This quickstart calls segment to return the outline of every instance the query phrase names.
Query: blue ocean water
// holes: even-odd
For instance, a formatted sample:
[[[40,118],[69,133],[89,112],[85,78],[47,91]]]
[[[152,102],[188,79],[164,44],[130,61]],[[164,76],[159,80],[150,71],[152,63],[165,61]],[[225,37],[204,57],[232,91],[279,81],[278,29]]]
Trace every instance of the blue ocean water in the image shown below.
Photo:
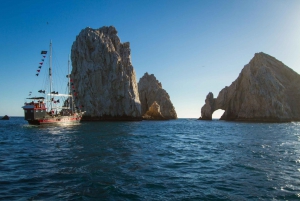
[[[300,200],[300,123],[252,123],[213,121],[200,121],[193,119],[182,119],[167,121],[111,122],[85,122],[70,126],[30,126],[21,118],[12,118],[8,121],[0,121],[0,200]]]

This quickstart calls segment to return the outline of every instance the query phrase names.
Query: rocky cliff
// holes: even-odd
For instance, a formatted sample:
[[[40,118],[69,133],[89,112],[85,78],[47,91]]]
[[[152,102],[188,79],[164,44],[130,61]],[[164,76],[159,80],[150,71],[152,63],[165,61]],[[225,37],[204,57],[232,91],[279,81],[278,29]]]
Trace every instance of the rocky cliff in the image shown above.
[[[131,63],[130,46],[129,42],[121,43],[117,34],[117,30],[111,26],[109,27],[103,27],[99,29],[86,28],[80,32],[72,46],[71,55],[73,69],[71,75],[76,105],[83,106],[86,112],[82,120],[135,120],[141,119],[141,108],[139,98],[135,72]]]
[[[150,75],[146,72],[142,78],[141,77],[138,84],[139,96],[141,103],[141,112],[143,116],[149,109],[152,104],[156,101],[156,102],[160,107],[160,111],[162,115],[165,119],[177,119],[177,115],[174,107],[167,92],[163,89],[161,84],[156,78],[153,74]]]
[[[218,97],[214,98],[211,92],[207,95],[204,105],[201,110],[201,115],[200,119],[207,120],[211,120],[213,112],[218,109],[226,110],[220,119],[225,120],[236,120],[247,121],[270,122],[300,121],[300,75],[273,57],[263,53],[256,53],[249,64],[245,65],[238,77],[229,87],[226,87],[220,91]]]

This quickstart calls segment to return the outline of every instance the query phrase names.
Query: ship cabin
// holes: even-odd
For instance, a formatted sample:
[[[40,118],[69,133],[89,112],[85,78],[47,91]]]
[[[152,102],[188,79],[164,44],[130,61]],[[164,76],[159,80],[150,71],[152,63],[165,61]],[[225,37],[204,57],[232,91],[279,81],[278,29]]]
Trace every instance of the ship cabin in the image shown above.
[[[43,119],[46,115],[46,109],[47,109],[44,102],[44,97],[35,97],[31,98],[27,98],[33,100],[30,102],[25,102],[24,106],[22,108],[24,109],[25,119],[25,120],[29,121],[32,120]]]

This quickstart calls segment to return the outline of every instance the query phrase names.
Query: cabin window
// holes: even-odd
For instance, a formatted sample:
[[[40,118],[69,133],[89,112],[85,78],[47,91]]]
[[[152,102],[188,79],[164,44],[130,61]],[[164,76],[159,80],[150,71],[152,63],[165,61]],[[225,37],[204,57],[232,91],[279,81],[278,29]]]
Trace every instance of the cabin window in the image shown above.
[[[27,110],[25,110],[25,113],[27,113]]]
[[[30,111],[33,113],[33,110]]]

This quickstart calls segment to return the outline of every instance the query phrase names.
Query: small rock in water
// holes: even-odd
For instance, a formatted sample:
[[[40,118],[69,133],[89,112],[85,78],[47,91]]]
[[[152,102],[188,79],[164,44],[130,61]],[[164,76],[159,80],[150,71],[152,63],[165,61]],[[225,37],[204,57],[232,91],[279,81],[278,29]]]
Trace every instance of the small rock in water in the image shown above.
[[[9,120],[9,118],[6,114],[3,118],[2,116],[2,120]]]

